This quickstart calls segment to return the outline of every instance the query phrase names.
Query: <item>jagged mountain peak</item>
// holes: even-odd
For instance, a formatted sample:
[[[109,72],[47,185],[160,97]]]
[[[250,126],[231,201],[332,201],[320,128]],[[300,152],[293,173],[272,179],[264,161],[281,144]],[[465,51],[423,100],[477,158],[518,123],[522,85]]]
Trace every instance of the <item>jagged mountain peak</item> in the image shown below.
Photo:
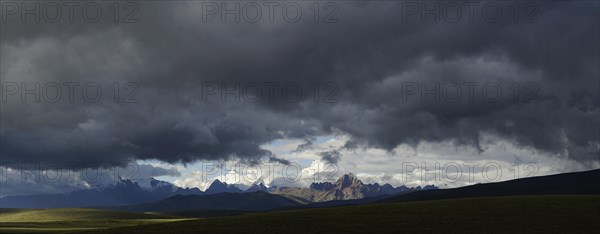
[[[251,185],[245,192],[255,192],[260,191],[265,192],[269,192],[269,188],[265,186],[264,182],[262,181],[257,181]]]
[[[263,179],[259,179],[257,180],[252,184],[255,185],[253,184],[260,185],[258,184],[266,185],[266,184]]]
[[[360,199],[370,197],[374,197],[401,193],[425,189],[436,189],[438,188],[432,185],[430,186],[409,188],[404,185],[397,187],[395,187],[388,183],[382,184],[377,183],[369,184],[363,183],[354,173],[349,173],[341,176],[335,183],[327,182],[313,182],[309,188],[300,189],[296,188],[286,188],[270,189],[274,193],[299,197],[308,201],[318,202],[336,200],[343,200]]]
[[[228,184],[226,182],[222,182],[218,179],[216,179],[210,184],[216,184],[214,183],[219,184]]]
[[[359,186],[363,185],[362,181],[359,180],[354,174],[350,173],[344,175],[337,180],[335,184],[337,187],[344,188],[354,186]]]
[[[209,189],[206,189],[205,193],[210,194],[221,193],[223,192],[238,193],[243,191],[234,185],[230,185],[225,182],[221,182],[220,180],[216,179],[215,179],[208,188]]]
[[[224,188],[228,187],[228,184],[225,182],[221,182],[220,180],[216,179],[210,184],[210,185],[207,190],[219,188]]]

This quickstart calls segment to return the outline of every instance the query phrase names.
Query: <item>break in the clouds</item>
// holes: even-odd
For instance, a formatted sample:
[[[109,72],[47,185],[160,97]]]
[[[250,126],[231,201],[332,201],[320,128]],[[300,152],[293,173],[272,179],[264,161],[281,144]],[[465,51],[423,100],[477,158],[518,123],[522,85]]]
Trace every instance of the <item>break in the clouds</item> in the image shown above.
[[[403,1],[339,1],[338,22],[316,23],[308,16],[309,2],[298,2],[305,10],[305,18],[293,24],[277,16],[272,22],[265,18],[255,23],[222,21],[219,15],[203,18],[201,1],[140,2],[136,23],[116,23],[105,17],[98,22],[24,23],[11,16],[1,26],[1,75],[4,89],[9,84],[26,84],[29,89],[55,82],[63,87],[63,98],[58,103],[45,100],[35,103],[35,95],[9,95],[3,90],[0,137],[2,162],[76,162],[82,167],[124,165],[131,161],[155,159],[170,163],[189,163],[199,160],[237,160],[252,162],[268,159],[283,162],[287,160],[260,146],[278,139],[309,139],[297,150],[308,149],[313,137],[340,132],[350,137],[345,149],[372,148],[391,150],[402,144],[416,147],[422,142],[446,142],[485,151],[488,143],[482,140],[482,135],[492,135],[517,146],[564,157],[581,162],[598,162],[600,154],[599,15],[597,2],[583,1],[535,2],[540,6],[534,22],[514,22],[507,2],[498,2],[504,8],[504,17],[496,22],[487,22],[480,17],[481,9],[477,10],[473,23],[466,19],[454,22],[423,20],[419,15],[403,15]],[[265,82],[276,82],[275,90],[281,92],[282,85],[296,83],[303,88],[303,94],[290,103],[277,94],[273,100],[264,97],[254,101],[236,101],[234,96],[207,95],[206,84],[226,85],[231,90],[237,85],[257,84],[265,91]],[[78,93],[90,82],[95,82],[103,91],[102,97],[93,103]],[[68,100],[65,82],[78,82],[73,102]],[[336,150],[322,155],[324,161],[335,162],[344,157]],[[324,84],[319,101],[314,100],[313,84]],[[117,101],[113,98],[115,81],[119,83]],[[322,99],[333,92],[334,97],[327,102]],[[481,95],[487,91],[494,93],[491,98]],[[493,92],[499,87],[502,92],[500,96]],[[438,90],[455,90],[448,94]]]

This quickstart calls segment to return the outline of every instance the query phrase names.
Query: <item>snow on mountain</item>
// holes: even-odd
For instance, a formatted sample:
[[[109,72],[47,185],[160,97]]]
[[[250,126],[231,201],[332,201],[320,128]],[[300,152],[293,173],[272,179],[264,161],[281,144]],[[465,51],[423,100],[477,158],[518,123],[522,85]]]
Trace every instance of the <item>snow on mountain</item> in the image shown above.
[[[141,179],[137,179],[131,180],[134,182],[138,184],[139,187],[147,191],[155,191],[174,192],[176,191],[180,188],[168,182],[164,181],[157,180],[153,178],[139,178]]]
[[[269,192],[269,188],[265,186],[263,181],[258,181],[254,183],[244,192],[255,192],[260,191],[265,192]]]

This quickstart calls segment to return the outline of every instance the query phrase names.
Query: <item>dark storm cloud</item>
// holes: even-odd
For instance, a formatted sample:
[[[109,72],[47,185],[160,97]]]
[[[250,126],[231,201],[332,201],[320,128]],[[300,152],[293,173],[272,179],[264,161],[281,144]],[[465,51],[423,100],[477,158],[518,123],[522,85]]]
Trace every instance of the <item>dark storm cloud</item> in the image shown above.
[[[502,3],[506,17],[496,23],[484,22],[478,9],[474,22],[421,22],[417,15],[402,23],[402,2],[377,1],[373,2],[339,2],[339,23],[314,23],[311,18],[290,24],[279,18],[272,23],[265,19],[255,23],[221,23],[218,19],[203,23],[200,2],[140,2],[139,23],[116,24],[107,19],[98,23],[25,24],[10,21],[2,26],[2,82],[98,82],[105,92],[101,101],[93,103],[82,101],[80,97],[72,103],[21,103],[18,98],[2,104],[1,152],[3,161],[78,161],[96,165],[122,165],[134,159],[157,159],[168,162],[192,162],[199,159],[239,159],[253,161],[274,156],[259,146],[280,138],[307,138],[336,131],[346,132],[353,138],[348,146],[372,146],[390,150],[402,143],[416,144],[422,141],[449,141],[486,150],[480,134],[496,134],[521,146],[563,155],[582,161],[597,161],[600,155],[599,138],[600,127],[598,2],[536,2],[540,7],[536,23],[513,23],[507,3]],[[228,85],[271,82],[300,84],[305,92],[299,100],[289,103],[278,97],[273,102],[263,98],[254,103],[242,100],[221,102],[218,96],[203,102],[203,85],[207,82]],[[485,101],[479,94],[470,102],[463,84],[463,99],[456,102],[423,101],[418,94],[403,101],[404,87],[409,82],[429,85],[455,83],[478,82],[477,94],[486,82],[498,82],[504,94],[496,103]],[[137,103],[115,103],[112,99],[111,84],[134,82],[140,87],[135,96]],[[535,102],[514,101],[510,89],[515,81],[522,85],[532,81],[541,89]],[[337,103],[315,102],[309,85],[335,83]]]
[[[316,139],[314,138],[306,138],[308,139],[304,139],[304,143],[301,143],[301,144],[297,146],[296,150],[293,151],[295,152],[302,152],[307,150],[312,149],[313,143]]]
[[[331,164],[337,164],[338,160],[340,160],[340,159],[342,155],[339,151],[335,150],[331,150],[333,151],[328,151],[320,152],[319,155],[321,156],[321,160]]]

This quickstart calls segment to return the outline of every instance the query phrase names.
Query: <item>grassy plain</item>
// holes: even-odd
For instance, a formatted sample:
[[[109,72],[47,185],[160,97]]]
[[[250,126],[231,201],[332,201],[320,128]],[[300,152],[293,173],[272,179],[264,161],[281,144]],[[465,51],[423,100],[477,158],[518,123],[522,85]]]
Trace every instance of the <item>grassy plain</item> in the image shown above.
[[[17,232],[28,233],[59,232],[94,230],[119,227],[133,226],[187,220],[179,217],[165,215],[146,213],[136,213],[91,209],[73,208],[57,209],[18,209],[2,208],[0,211],[0,233],[13,233]]]
[[[187,233],[191,232],[206,233],[388,233],[551,233],[596,233],[600,228],[600,196],[518,196],[516,197],[495,197],[377,204],[354,206],[256,213],[156,224],[109,229],[102,232],[115,233]]]

